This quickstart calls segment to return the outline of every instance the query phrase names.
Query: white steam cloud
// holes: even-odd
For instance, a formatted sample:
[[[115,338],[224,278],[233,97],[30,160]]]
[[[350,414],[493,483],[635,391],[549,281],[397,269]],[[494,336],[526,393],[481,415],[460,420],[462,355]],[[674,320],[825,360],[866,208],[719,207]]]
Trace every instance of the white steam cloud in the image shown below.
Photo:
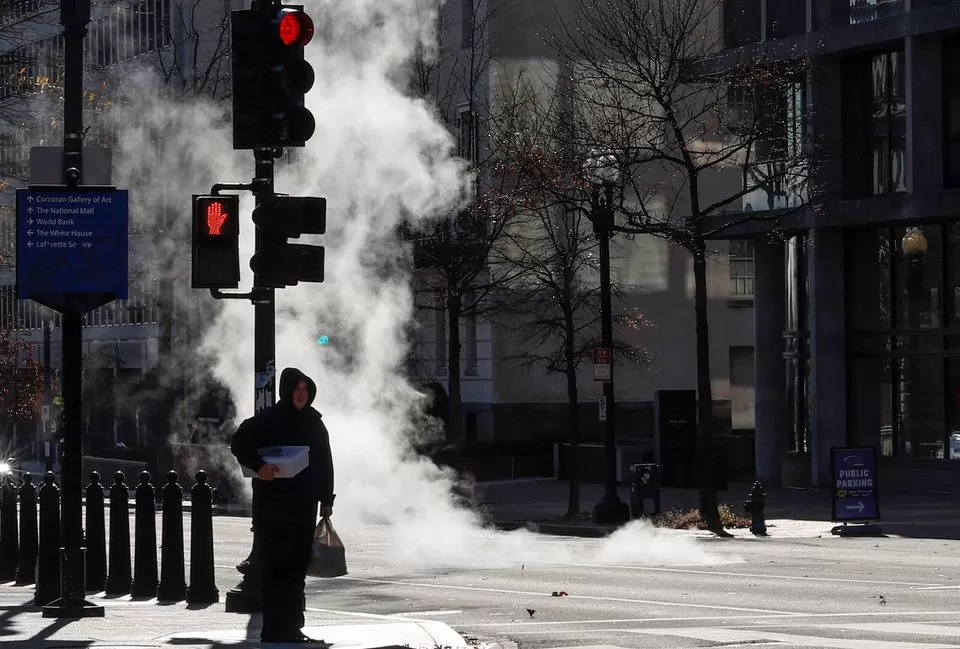
[[[308,0],[306,6],[318,24],[318,37],[306,48],[318,80],[307,101],[317,120],[317,133],[292,165],[277,165],[277,192],[327,197],[326,282],[277,291],[277,369],[295,365],[316,380],[319,390],[316,403],[331,434],[336,471],[336,524],[347,542],[360,539],[362,525],[387,525],[391,535],[391,561],[411,566],[476,565],[482,556],[494,563],[557,561],[701,563],[717,561],[689,539],[659,534],[638,521],[588,552],[554,548],[547,557],[536,537],[526,532],[502,533],[484,529],[475,513],[458,508],[450,495],[450,477],[428,461],[411,457],[408,440],[417,432],[412,418],[421,397],[400,372],[407,341],[405,328],[414,315],[407,256],[394,233],[402,218],[431,221],[456,208],[469,183],[463,164],[454,157],[454,140],[426,103],[405,96],[403,84],[417,41],[435,20],[421,0]],[[200,99],[186,105],[158,97],[155,77],[144,74],[122,115],[117,184],[130,187],[133,200],[159,206],[167,196],[206,192],[214,182],[244,182],[253,176],[253,154],[232,151],[230,125],[222,107]],[[248,301],[224,301],[205,323],[211,325],[203,345],[214,358],[214,373],[232,390],[241,420],[253,413],[253,308]],[[182,285],[189,281],[189,269],[183,267],[188,229],[181,226],[162,251],[161,272],[177,272]],[[248,260],[253,250],[253,227],[248,216],[241,223],[241,260]],[[149,160],[151,178],[165,178],[166,184],[143,182],[143,160]],[[248,194],[241,201],[242,214],[249,215],[254,204]],[[243,285],[249,286],[253,275],[243,262]],[[317,345],[319,335],[329,335],[329,346]]]

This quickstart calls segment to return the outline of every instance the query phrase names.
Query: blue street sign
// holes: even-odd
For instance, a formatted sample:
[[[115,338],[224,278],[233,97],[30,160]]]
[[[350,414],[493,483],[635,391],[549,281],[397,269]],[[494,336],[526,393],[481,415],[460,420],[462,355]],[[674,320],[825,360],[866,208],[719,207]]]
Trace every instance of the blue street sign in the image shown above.
[[[17,193],[17,294],[19,299],[29,299],[34,296],[56,294],[111,293],[118,299],[126,299],[128,294],[128,194],[127,190],[105,191],[50,191],[19,189]]]
[[[871,447],[863,448],[846,448],[841,447],[831,449],[831,463],[833,483],[833,521],[867,521],[880,519],[875,449]]]

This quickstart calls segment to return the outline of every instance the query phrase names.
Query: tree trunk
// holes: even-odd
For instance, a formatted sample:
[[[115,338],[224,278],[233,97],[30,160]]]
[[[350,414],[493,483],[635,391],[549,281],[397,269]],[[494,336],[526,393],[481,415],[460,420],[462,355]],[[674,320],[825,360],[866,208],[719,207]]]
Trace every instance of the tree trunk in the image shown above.
[[[581,508],[581,487],[579,465],[579,447],[580,441],[579,408],[577,377],[577,371],[574,346],[575,326],[572,312],[568,311],[565,315],[565,323],[566,333],[565,350],[569,427],[569,452],[567,456],[567,470],[569,483],[568,508],[565,518],[572,521],[579,515]]]
[[[464,442],[462,434],[462,396],[461,392],[460,335],[459,322],[462,308],[461,295],[454,287],[448,287],[447,299],[448,341],[448,376],[449,412],[448,441],[453,444],[459,453],[463,450]]]
[[[709,346],[709,332],[707,306],[706,247],[703,238],[696,237],[694,247],[694,264],[695,298],[698,416],[696,446],[696,460],[699,494],[699,513],[708,530],[720,535],[727,535],[720,522],[714,465],[714,452],[712,398]]]

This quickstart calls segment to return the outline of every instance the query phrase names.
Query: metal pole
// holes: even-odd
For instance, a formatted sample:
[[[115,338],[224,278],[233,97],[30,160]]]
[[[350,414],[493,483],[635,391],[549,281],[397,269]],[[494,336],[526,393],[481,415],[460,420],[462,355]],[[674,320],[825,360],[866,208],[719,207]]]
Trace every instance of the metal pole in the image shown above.
[[[43,348],[44,384],[43,403],[47,408],[48,415],[50,412],[52,403],[51,384],[51,376],[52,372],[51,363],[51,338],[53,321],[50,319],[43,322]],[[40,441],[43,455],[45,462],[45,471],[52,471],[53,467],[52,456],[53,447],[49,432],[50,421],[42,421],[43,431],[43,435]]]
[[[82,328],[83,310],[79,303],[70,303],[63,306],[62,343],[63,392],[63,434],[61,520],[61,598],[43,607],[43,617],[72,618],[104,616],[104,608],[85,601],[85,576],[83,532],[82,432]],[[90,0],[61,0],[61,23],[64,28],[64,114],[63,173],[64,185],[73,190],[82,183],[82,139],[83,43],[90,17]]]
[[[602,346],[610,350],[610,379],[604,383],[603,390],[606,401],[607,415],[605,426],[605,491],[603,497],[594,508],[594,521],[598,524],[620,524],[629,520],[629,506],[620,500],[617,490],[616,441],[616,410],[614,398],[614,365],[610,265],[609,241],[612,234],[613,219],[612,196],[613,186],[605,183],[603,200],[595,191],[593,209],[595,231],[599,239],[601,306],[601,332]]]
[[[255,273],[252,297],[254,308],[254,393],[255,413],[273,405],[276,399],[275,322],[275,288],[263,287],[261,277]],[[258,532],[255,519],[253,524],[253,542],[251,550],[245,561],[246,567],[244,577],[236,588],[226,592],[225,607],[227,612],[250,613],[262,611],[260,591],[261,569]],[[274,193],[274,161],[281,153],[277,148],[255,149],[255,202],[258,206]],[[255,235],[255,248],[260,251],[266,242],[258,229]]]
[[[90,18],[90,0],[61,0],[61,23],[63,27],[65,64],[64,65],[64,137],[63,150],[64,182],[69,185],[79,184],[82,180],[82,141],[83,43]]]
[[[255,274],[254,279],[254,302],[255,348],[254,353],[255,375],[255,413],[275,404],[275,290],[271,288],[262,288],[261,277]],[[273,149],[255,149],[256,206],[258,206],[274,194],[274,162],[277,152]],[[255,232],[255,246],[258,251],[266,244],[259,229]]]

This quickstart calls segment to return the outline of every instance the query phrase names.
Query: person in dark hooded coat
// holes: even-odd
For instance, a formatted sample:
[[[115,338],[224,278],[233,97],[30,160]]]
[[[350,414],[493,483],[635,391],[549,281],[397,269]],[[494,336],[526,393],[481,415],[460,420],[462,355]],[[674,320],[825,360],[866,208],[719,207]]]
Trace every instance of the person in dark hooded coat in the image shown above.
[[[317,394],[316,383],[297,368],[285,368],[279,378],[279,402],[241,423],[232,439],[231,449],[240,464],[256,472],[258,478],[253,480],[253,522],[260,540],[260,559],[262,567],[262,623],[261,640],[265,642],[312,642],[301,630],[304,623],[302,607],[306,574],[310,559],[319,503],[321,516],[332,516],[334,475],[328,432],[318,411],[311,406]],[[295,476],[288,478],[275,478],[277,467],[264,461],[257,449],[280,445],[309,446],[309,466]]]

